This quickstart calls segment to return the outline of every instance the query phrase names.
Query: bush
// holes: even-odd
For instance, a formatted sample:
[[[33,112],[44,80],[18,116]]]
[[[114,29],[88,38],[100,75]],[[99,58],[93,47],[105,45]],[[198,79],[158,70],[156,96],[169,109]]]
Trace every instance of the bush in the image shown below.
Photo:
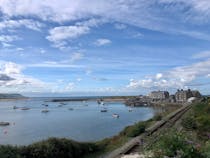
[[[154,150],[154,157],[157,158],[161,158],[165,156],[171,157],[175,157],[188,158],[204,158],[204,157],[192,144],[188,144],[186,140],[186,136],[181,133],[176,132],[172,131],[174,132],[170,132],[162,137],[161,138],[158,143]]]
[[[202,149],[202,153],[203,152],[205,157],[208,158],[210,158],[210,141],[207,141]]]
[[[188,116],[184,117],[181,121],[181,125],[186,129],[189,130],[193,130],[197,128],[196,121],[194,117],[192,116]]]
[[[0,158],[78,158],[76,157],[81,158],[87,154],[91,153],[98,150],[97,146],[92,143],[79,143],[67,139],[63,139],[51,138],[50,139],[36,143],[33,144],[28,146],[15,147],[9,146],[0,146]]]
[[[158,121],[162,120],[162,115],[158,114],[154,116],[153,120]]]
[[[121,133],[120,131],[120,135],[123,135],[129,137],[135,137],[141,134],[145,131],[146,126],[144,122],[141,122],[137,123],[134,125],[126,127]]]
[[[22,158],[20,154],[19,149],[16,147],[11,146],[7,145],[5,146],[1,145],[0,148],[0,158]]]

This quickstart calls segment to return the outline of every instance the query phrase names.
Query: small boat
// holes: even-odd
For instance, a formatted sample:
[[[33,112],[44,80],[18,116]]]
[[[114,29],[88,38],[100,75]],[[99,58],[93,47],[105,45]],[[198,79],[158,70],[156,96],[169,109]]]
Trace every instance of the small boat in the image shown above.
[[[0,122],[0,126],[7,126],[11,124],[8,122]]]
[[[48,107],[48,104],[42,104],[43,106]]]
[[[71,111],[75,109],[72,108],[67,109]]]
[[[23,107],[23,108],[20,109],[22,110],[29,110],[31,109],[27,107]]]
[[[62,102],[59,104],[63,105],[67,105],[68,104]]]
[[[46,109],[41,111],[43,113],[48,113],[50,111]]]
[[[113,114],[112,117],[117,118],[119,118],[119,114]]]
[[[101,103],[100,100],[97,100],[97,103],[100,104]]]
[[[59,105],[58,106],[58,107],[62,107],[64,105],[61,104]]]
[[[13,106],[13,109],[18,109],[18,107],[17,106]]]
[[[130,109],[127,111],[131,112],[134,110]]]
[[[102,109],[101,112],[107,112],[109,110],[105,109]]]

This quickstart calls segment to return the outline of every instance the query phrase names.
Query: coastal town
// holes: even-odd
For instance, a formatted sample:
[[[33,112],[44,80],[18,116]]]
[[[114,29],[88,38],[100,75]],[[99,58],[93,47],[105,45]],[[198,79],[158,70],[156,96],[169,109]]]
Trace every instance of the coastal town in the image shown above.
[[[192,102],[196,100],[201,98],[202,97],[201,93],[197,90],[193,90],[189,89],[185,90],[181,89],[181,91],[179,88],[175,94],[171,94],[167,91],[153,91],[151,92],[147,95],[146,96],[142,95],[135,97],[130,98],[126,100],[125,104],[131,106],[145,106],[164,103],[169,103],[174,104],[172,103],[181,104],[189,102]]]

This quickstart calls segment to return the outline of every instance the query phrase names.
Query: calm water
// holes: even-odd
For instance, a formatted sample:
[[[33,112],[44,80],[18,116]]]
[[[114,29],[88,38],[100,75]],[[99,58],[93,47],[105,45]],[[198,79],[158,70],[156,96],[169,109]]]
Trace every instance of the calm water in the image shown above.
[[[11,125],[6,127],[0,127],[0,144],[12,144],[23,145],[27,144],[52,137],[64,137],[69,138],[80,141],[93,141],[98,140],[115,135],[125,127],[141,120],[146,120],[150,118],[154,115],[154,110],[151,108],[142,107],[140,108],[133,108],[132,112],[128,112],[128,107],[121,103],[107,103],[104,107],[108,108],[108,112],[102,113],[99,111],[104,108],[100,106],[94,101],[88,101],[87,103],[81,102],[65,102],[68,104],[61,107],[57,106],[61,103],[48,102],[46,103],[50,106],[47,108],[50,112],[46,113],[41,113],[42,109],[46,109],[42,104],[45,101],[50,99],[42,98],[34,98],[27,100],[5,101],[0,101],[0,121],[7,121],[11,123]],[[28,107],[32,109],[25,111],[18,109],[14,110],[13,107],[14,105],[20,107]],[[111,114],[116,113],[120,115],[120,118],[113,118]],[[69,108],[73,108],[73,111],[68,110]],[[85,106],[86,103],[89,106]]]

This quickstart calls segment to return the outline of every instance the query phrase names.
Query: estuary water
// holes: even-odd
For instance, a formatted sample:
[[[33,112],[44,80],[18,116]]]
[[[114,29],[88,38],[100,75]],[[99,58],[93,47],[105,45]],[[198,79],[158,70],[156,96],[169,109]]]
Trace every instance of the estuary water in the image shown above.
[[[155,112],[152,108],[146,107],[140,107],[132,108],[132,111],[129,112],[129,108],[122,103],[118,102],[111,102],[104,105],[98,105],[96,101],[91,101],[83,102],[79,101],[69,102],[65,102],[66,105],[62,105],[62,103],[58,102],[50,102],[51,98],[29,98],[31,99],[18,100],[0,101],[0,121],[10,122],[10,126],[0,126],[0,144],[25,145],[45,139],[50,137],[69,138],[78,141],[94,141],[98,140],[118,134],[124,127],[134,124],[135,122],[147,120],[153,116]],[[29,110],[13,109],[13,106],[22,107],[26,107],[30,108]],[[119,114],[120,118],[112,118],[114,113]],[[47,113],[42,113],[41,111],[46,109],[50,111]],[[99,110],[106,108],[108,112],[102,112]],[[46,108],[43,104],[49,105]]]

